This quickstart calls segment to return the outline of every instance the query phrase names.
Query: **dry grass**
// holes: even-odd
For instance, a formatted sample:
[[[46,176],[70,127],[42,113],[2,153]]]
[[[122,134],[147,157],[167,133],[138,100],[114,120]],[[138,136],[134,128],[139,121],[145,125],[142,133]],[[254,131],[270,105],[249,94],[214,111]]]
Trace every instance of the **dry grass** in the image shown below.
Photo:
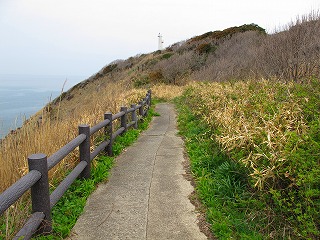
[[[2,142],[0,148],[0,163],[2,167],[0,169],[0,192],[4,190],[22,176],[28,172],[27,157],[32,154],[41,152],[49,156],[78,135],[78,125],[83,124],[88,124],[92,126],[103,120],[103,113],[110,111],[114,113],[119,112],[121,106],[129,106],[133,103],[136,103],[145,97],[146,90],[142,89],[133,89],[130,84],[124,81],[120,81],[116,83],[110,82],[101,87],[95,86],[95,83],[89,84],[82,88],[76,89],[70,93],[73,97],[68,100],[66,99],[46,107],[32,118],[19,130],[12,134],[7,136]],[[23,199],[11,207],[6,212],[0,219],[0,221],[6,225],[6,233],[1,231],[0,236],[9,239],[12,234],[13,225],[17,230],[23,224],[30,207],[21,207],[28,200],[28,193]],[[78,160],[78,152],[77,149],[71,153],[56,167],[49,172],[51,181],[57,182],[65,176],[67,170],[73,167]],[[37,122],[39,116],[42,116],[42,123]],[[94,144],[98,132],[91,140]]]
[[[226,83],[195,83],[186,89],[185,97],[186,101],[198,118],[206,123],[213,142],[218,142],[230,159],[245,166],[242,170],[248,180],[248,190],[258,196],[259,202],[256,206],[268,220],[267,226],[260,229],[263,233],[267,228],[272,229],[272,235],[276,234],[276,238],[287,238],[319,239],[319,197],[320,193],[319,188],[319,153],[320,149],[319,140],[319,132],[320,122],[319,115],[320,103],[319,99],[320,94],[319,79],[311,78],[302,83],[259,80],[230,82]],[[259,208],[264,205],[264,209]]]
[[[252,81],[221,84],[222,83],[198,84],[191,85],[192,92],[191,96],[195,113],[199,115],[211,126],[219,129],[220,133],[211,137],[219,141],[224,148],[229,152],[239,152],[243,153],[242,162],[251,169],[251,175],[254,180],[256,188],[263,189],[266,183],[272,184],[276,178],[278,178],[277,174],[285,161],[287,161],[284,148],[290,136],[288,132],[294,132],[299,135],[305,133],[308,128],[304,120],[301,108],[295,99],[290,97],[290,84],[276,83],[272,84],[268,81],[263,80],[259,82]],[[277,96],[278,89],[284,89],[287,96],[285,101],[283,101],[279,104],[275,104]],[[277,107],[272,109],[272,105]]]
[[[139,90],[128,87],[124,87],[122,83],[110,83],[107,88],[99,89],[99,91],[92,93],[90,89],[83,89],[73,93],[74,97],[70,100],[64,100],[56,106],[52,106],[49,112],[44,109],[36,115],[42,115],[42,123],[38,124],[35,117],[28,122],[17,132],[6,137],[6,139],[2,142],[0,150],[0,164],[3,166],[0,171],[1,184],[0,189],[2,191],[27,172],[27,163],[26,159],[29,154],[41,152],[49,156],[75,137],[78,135],[78,125],[83,124],[88,124],[92,126],[102,120],[104,113],[110,111],[114,113],[118,112],[121,106],[129,106],[130,103],[136,103],[145,96],[145,90]],[[76,158],[76,154],[72,154],[71,159]]]
[[[156,84],[158,85],[154,85],[152,88],[151,87],[153,96],[154,96],[159,99],[164,99],[162,100],[168,101],[172,100],[176,97],[181,96],[185,88],[185,86],[168,85],[164,84]]]
[[[129,79],[116,82],[101,78],[77,88],[67,93],[65,97],[60,101],[58,100],[55,104],[51,103],[28,120],[21,129],[12,134],[7,136],[0,146],[0,163],[2,167],[0,169],[0,191],[3,191],[17,180],[28,172],[27,157],[34,153],[44,153],[49,156],[78,135],[78,125],[83,124],[95,125],[103,119],[103,114],[110,111],[114,113],[119,112],[121,106],[129,106],[133,103],[138,103],[141,99],[145,97],[146,89],[142,89],[133,88]],[[6,225],[6,232],[1,232],[0,236],[7,239],[12,238],[12,229],[18,229],[22,226],[29,211],[29,207],[22,207],[26,202],[30,202],[28,193],[25,196],[9,209],[5,213],[0,221]],[[56,167],[49,172],[51,182],[59,182],[65,175],[67,170],[72,168],[78,160],[78,152],[77,149],[71,153]],[[156,85],[152,87],[153,97],[170,100],[182,93],[183,87],[160,85]],[[91,140],[93,144],[96,137],[100,137],[98,132]],[[42,117],[41,123],[37,122],[40,116]]]

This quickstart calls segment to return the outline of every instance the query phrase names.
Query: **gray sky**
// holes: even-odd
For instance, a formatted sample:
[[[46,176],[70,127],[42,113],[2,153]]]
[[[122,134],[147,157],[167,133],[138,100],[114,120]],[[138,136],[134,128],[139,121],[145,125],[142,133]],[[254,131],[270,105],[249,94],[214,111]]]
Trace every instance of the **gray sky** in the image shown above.
[[[74,75],[89,76],[100,70],[103,66],[116,59],[125,59],[140,53],[147,53],[157,50],[158,32],[163,35],[165,47],[182,40],[211,31],[244,24],[255,23],[269,31],[287,23],[298,15],[305,14],[320,8],[319,0],[270,0],[266,1],[252,0],[225,0],[221,1],[203,0],[120,0],[113,1],[105,0],[0,0],[0,74],[63,75],[67,76]]]

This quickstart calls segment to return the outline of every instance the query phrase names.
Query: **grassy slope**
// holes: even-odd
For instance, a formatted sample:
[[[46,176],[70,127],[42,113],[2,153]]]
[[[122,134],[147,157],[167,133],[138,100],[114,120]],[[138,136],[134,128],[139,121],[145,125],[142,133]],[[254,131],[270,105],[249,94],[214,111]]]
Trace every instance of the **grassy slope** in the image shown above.
[[[2,191],[28,172],[27,157],[32,154],[41,152],[50,156],[60,148],[78,135],[78,124],[88,124],[92,126],[101,121],[104,113],[110,111],[114,113],[118,112],[121,106],[128,106],[139,101],[146,95],[146,89],[134,89],[126,83],[121,81],[115,83],[105,80],[105,87],[98,88],[95,83],[89,84],[82,88],[73,89],[71,99],[66,99],[46,107],[39,113],[43,116],[41,124],[37,124],[35,117],[23,126],[20,130],[6,138],[0,145],[0,163],[2,167],[0,169],[0,191]],[[6,211],[0,218],[0,239],[11,239],[16,230],[21,228],[30,212],[30,194],[27,193],[15,204]],[[50,184],[53,185],[57,182],[60,182],[65,175],[78,161],[78,152],[77,149],[68,155],[65,159],[49,172]],[[92,144],[100,138],[101,130],[91,137]]]
[[[186,149],[190,159],[192,172],[196,181],[196,189],[198,196],[207,209],[207,221],[212,225],[211,229],[214,235],[220,239],[229,239],[233,238],[240,239],[263,239],[256,228],[254,222],[248,222],[244,221],[246,212],[250,209],[250,205],[244,200],[250,197],[250,192],[245,198],[245,192],[249,190],[246,185],[246,175],[237,169],[242,166],[233,162],[221,148],[217,142],[210,139],[210,127],[193,114],[187,102],[185,96],[177,100],[179,116],[179,132],[184,137]]]
[[[237,82],[221,84],[194,84],[186,90],[184,97],[179,100],[180,116],[179,120],[181,132],[186,138],[186,146],[192,162],[192,168],[197,180],[197,190],[202,201],[208,208],[207,216],[212,225],[212,229],[215,235],[223,239],[235,238],[256,239],[272,237],[277,238],[296,238],[317,239],[319,235],[319,211],[320,207],[319,164],[320,140],[319,135],[320,89],[319,80],[313,79],[308,84],[264,82]]]

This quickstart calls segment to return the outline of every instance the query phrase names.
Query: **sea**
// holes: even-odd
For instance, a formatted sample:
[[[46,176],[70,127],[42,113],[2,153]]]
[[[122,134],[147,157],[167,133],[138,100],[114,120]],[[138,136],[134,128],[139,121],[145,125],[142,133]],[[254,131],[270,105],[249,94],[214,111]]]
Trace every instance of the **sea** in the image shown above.
[[[0,139],[4,138],[11,130],[14,130],[22,125],[23,121],[27,119],[41,109],[48,103],[56,98],[61,92],[66,91],[76,84],[87,78],[84,76],[60,76],[44,75],[0,74]]]

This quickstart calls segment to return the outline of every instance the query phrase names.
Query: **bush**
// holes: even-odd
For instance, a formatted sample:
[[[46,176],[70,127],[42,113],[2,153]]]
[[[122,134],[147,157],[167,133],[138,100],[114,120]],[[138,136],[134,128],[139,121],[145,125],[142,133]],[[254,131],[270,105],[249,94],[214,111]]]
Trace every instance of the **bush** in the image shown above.
[[[107,66],[102,70],[102,74],[106,74],[111,72],[115,69],[117,68],[117,64],[112,64]]]
[[[149,77],[144,75],[145,76],[142,76],[134,77],[132,80],[135,88],[139,88],[147,85],[151,82],[150,81]]]
[[[216,50],[216,46],[213,46],[209,43],[202,43],[204,44],[200,44],[197,48],[196,51],[200,54],[207,54],[211,52],[214,52]]]
[[[320,15],[312,15],[296,19],[296,22],[292,22],[280,32],[268,36],[263,43],[260,55],[261,57],[259,63],[262,71],[265,76],[275,76],[296,81],[301,81],[303,78],[313,76],[320,76],[320,70],[319,66],[320,62],[319,58],[320,52]]]
[[[161,56],[161,59],[168,59],[175,54],[172,52],[168,52],[170,53],[166,53]]]
[[[220,31],[208,32],[202,35],[198,36],[195,37],[189,40],[189,42],[193,42],[202,40],[208,38],[215,39],[217,40],[225,38],[230,37],[235,34],[250,31],[257,31],[257,32],[265,34],[265,29],[264,29],[256,24],[252,23],[253,24],[245,24],[241,26],[237,27],[232,27],[225,29],[222,31]]]
[[[160,70],[156,70],[158,71],[153,71],[148,74],[148,78],[149,78],[151,82],[156,83],[157,83],[161,82],[164,78],[162,74],[162,71]]]

